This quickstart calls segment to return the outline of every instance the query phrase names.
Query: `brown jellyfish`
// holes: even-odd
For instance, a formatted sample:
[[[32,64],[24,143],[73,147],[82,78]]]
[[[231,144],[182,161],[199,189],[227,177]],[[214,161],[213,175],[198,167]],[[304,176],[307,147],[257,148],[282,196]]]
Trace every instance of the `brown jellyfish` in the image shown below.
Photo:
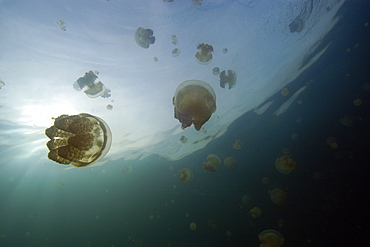
[[[298,33],[302,31],[304,27],[304,23],[302,19],[299,16],[297,17],[289,24],[289,28],[291,33],[297,32]]]
[[[155,38],[153,35],[153,30],[149,29],[141,28],[143,27],[138,27],[136,30],[134,35],[135,41],[139,46],[146,49],[146,48],[150,48],[148,47],[155,42]]]
[[[287,199],[287,193],[283,190],[279,188],[276,188],[271,191],[269,191],[270,197],[270,198],[274,204],[279,205],[284,205],[286,203]]]
[[[51,140],[46,144],[50,151],[47,157],[50,159],[61,164],[69,164],[76,167],[82,167],[90,165],[98,161],[108,153],[111,145],[112,137],[110,129],[106,123],[101,118],[84,113],[70,116],[66,115],[62,115],[55,119],[53,126],[45,130],[45,133]]]
[[[189,223],[191,224],[189,225],[191,230],[196,230],[197,226],[198,225],[194,222],[191,222],[193,223]]]
[[[254,218],[257,218],[261,216],[262,214],[262,212],[260,208],[259,207],[255,207],[249,210],[250,215]]]
[[[225,88],[225,85],[228,84],[229,86],[229,90],[235,86],[236,84],[237,77],[235,72],[232,70],[227,70],[227,75],[225,70],[223,70],[220,74],[219,79],[220,77],[220,86],[223,88]]]
[[[282,96],[286,96],[289,95],[289,89],[287,88],[283,88],[280,93],[281,93]]]
[[[297,164],[289,155],[284,155],[275,160],[275,166],[279,172],[283,173],[284,174],[288,174],[292,172],[292,170],[294,170]]]
[[[234,158],[230,156],[226,158],[225,157],[224,163],[225,167],[227,167],[229,169],[234,169],[237,165],[237,164]]]
[[[195,129],[199,131],[202,125],[208,121],[212,114],[216,109],[216,96],[214,91],[211,86],[207,83],[199,80],[187,80],[180,84],[176,89],[175,94],[173,98],[174,112],[174,117],[179,120],[182,124],[181,128],[184,129],[194,124]]]
[[[193,174],[193,173],[189,168],[185,168],[181,170],[180,170],[177,176],[178,176],[179,180],[183,183],[188,183],[192,180]]]
[[[203,165],[203,170],[210,173],[212,172],[216,172],[217,171],[216,167],[220,165],[221,162],[219,157],[213,154],[209,154],[207,157],[207,162],[204,162]]]
[[[258,237],[261,242],[260,247],[278,247],[284,244],[285,243],[285,239],[284,238],[278,231],[270,229],[269,229],[262,232],[258,235]]]
[[[212,45],[202,43],[197,46],[197,49],[201,50],[197,52],[195,55],[197,62],[204,65],[209,64],[212,60],[213,56],[212,53],[214,50],[212,46]]]
[[[354,106],[361,106],[362,104],[362,100],[358,98],[354,100],[353,103]]]
[[[241,145],[244,143],[240,140],[238,139],[237,138],[233,144],[233,148],[237,149],[237,150],[241,149]]]

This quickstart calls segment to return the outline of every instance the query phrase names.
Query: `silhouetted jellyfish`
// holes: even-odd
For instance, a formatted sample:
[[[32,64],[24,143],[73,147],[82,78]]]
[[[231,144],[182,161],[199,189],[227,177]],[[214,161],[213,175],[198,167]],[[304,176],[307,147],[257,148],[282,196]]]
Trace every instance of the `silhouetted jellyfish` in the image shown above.
[[[225,70],[221,72],[219,78],[220,76],[220,86],[223,88],[225,88],[225,84],[227,84],[229,85],[229,89],[233,88],[236,84],[237,77],[235,72],[232,70],[228,70],[226,75],[226,71]]]
[[[1,80],[0,81],[0,90],[4,85],[5,87],[5,83]]]
[[[287,193],[283,190],[279,188],[276,188],[271,191],[269,191],[270,197],[270,198],[274,204],[279,205],[284,205],[286,203],[287,199]]]
[[[218,167],[220,165],[221,161],[219,157],[217,155],[213,154],[209,154],[207,157],[207,162],[204,162],[203,165],[203,170],[210,173],[212,172],[216,172],[217,171],[216,167]]]
[[[262,212],[260,208],[259,207],[255,207],[249,210],[250,215],[254,218],[257,218],[261,216],[262,214]]]
[[[240,140],[238,139],[237,138],[233,144],[233,148],[238,149],[238,150],[241,149],[241,145],[244,143]]]
[[[182,143],[186,143],[187,139],[185,136],[181,136],[180,139],[180,140]]]
[[[155,38],[153,35],[153,30],[149,29],[141,28],[143,27],[138,27],[134,35],[135,41],[140,47],[145,48],[149,48],[149,46],[155,42]]]
[[[178,48],[174,48],[172,51],[172,55],[173,57],[177,57],[181,52]]]
[[[66,31],[66,26],[64,21],[63,20],[59,20],[56,22],[59,27],[62,31]]]
[[[222,51],[225,55],[228,51],[228,47],[227,49],[226,47],[222,49]]]
[[[131,165],[125,165],[122,169],[122,170],[124,174],[128,174],[132,173],[133,168],[132,167]]]
[[[288,174],[292,172],[292,170],[294,170],[297,164],[289,155],[284,155],[275,160],[275,166],[279,172],[283,173],[284,174]]]
[[[178,42],[177,37],[176,35],[171,35],[171,39],[173,44],[176,45],[177,45]]]
[[[113,105],[109,104],[105,107],[109,110],[112,110],[113,109]]]
[[[191,222],[193,223],[189,223],[191,224],[189,225],[191,230],[196,230],[197,226],[198,225],[194,222]]]
[[[204,0],[192,0],[193,4],[196,5],[202,5],[202,1]]]
[[[304,22],[299,16],[297,17],[289,24],[289,28],[291,33],[297,32],[298,33],[302,31],[304,27]]]
[[[96,81],[98,72],[94,72],[90,70],[90,71],[86,73],[83,77],[81,77],[74,83],[73,87],[77,90],[79,91],[85,89],[84,92],[87,96],[91,98],[95,98],[100,96],[104,98],[107,98],[111,96],[110,92],[112,91],[110,90],[104,86],[104,84],[100,81]]]
[[[158,58],[157,57],[153,57],[153,60],[156,62],[158,62]]]
[[[227,169],[232,169],[236,168],[237,164],[234,158],[230,156],[226,158],[225,157],[224,163],[225,167],[229,168]]]
[[[285,239],[284,238],[278,231],[270,229],[269,229],[262,232],[258,235],[258,237],[261,242],[260,247],[278,247],[284,244],[285,243]]]
[[[111,132],[109,127],[101,118],[84,113],[70,116],[66,115],[62,115],[55,119],[53,126],[45,130],[45,133],[51,140],[46,144],[50,151],[48,155],[48,158],[58,163],[67,165],[68,164],[77,167],[84,167],[92,164],[98,161],[106,155],[110,149],[112,138]]]
[[[219,67],[215,67],[212,69],[212,73],[215,75],[219,75],[220,74],[220,70]]]
[[[209,64],[212,60],[213,56],[212,53],[214,50],[212,46],[212,45],[202,43],[197,46],[197,49],[201,50],[199,51],[195,54],[195,55],[197,62],[204,65]]]
[[[175,94],[173,98],[174,112],[174,118],[178,119],[182,124],[181,128],[184,129],[194,124],[195,129],[199,131],[202,125],[208,121],[212,114],[216,109],[216,96],[214,91],[211,86],[207,83],[199,80],[187,80],[180,84],[176,89]]]
[[[191,182],[193,176],[193,172],[188,168],[183,168],[185,169],[180,170],[177,176],[178,176],[179,180],[183,183],[187,183]]]

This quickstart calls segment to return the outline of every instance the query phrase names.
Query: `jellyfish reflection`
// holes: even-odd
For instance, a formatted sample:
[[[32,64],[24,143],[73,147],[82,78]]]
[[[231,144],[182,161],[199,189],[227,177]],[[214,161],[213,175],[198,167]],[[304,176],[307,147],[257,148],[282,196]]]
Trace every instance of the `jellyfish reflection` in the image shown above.
[[[110,90],[104,86],[104,84],[100,81],[95,82],[98,77],[98,72],[94,72],[90,70],[89,72],[86,72],[84,76],[79,78],[73,85],[75,89],[79,91],[85,89],[84,92],[87,96],[91,98],[95,98],[100,96],[104,98],[107,98],[111,96],[110,92],[112,91]]]

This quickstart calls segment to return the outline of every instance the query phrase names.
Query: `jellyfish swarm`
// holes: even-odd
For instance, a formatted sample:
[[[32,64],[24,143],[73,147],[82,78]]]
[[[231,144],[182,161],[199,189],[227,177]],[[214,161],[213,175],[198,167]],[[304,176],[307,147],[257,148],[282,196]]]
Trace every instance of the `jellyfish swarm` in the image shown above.
[[[212,45],[202,43],[197,46],[197,49],[199,49],[199,51],[197,51],[195,55],[196,59],[197,62],[204,65],[209,64],[212,60],[213,56],[212,53],[214,50],[212,46]]]
[[[84,89],[85,88],[84,92],[87,96],[91,98],[95,98],[100,96],[104,98],[107,98],[111,96],[110,92],[112,91],[110,90],[104,86],[104,84],[100,81],[96,81],[98,72],[94,72],[90,70],[89,72],[86,72],[84,76],[79,78],[73,85],[75,89],[79,91]]]
[[[219,166],[221,162],[220,158],[216,155],[212,154],[209,154],[207,157],[207,162],[204,162],[203,165],[203,170],[210,173],[215,172],[218,170],[215,168]]]
[[[66,115],[62,115],[55,119],[53,126],[45,130],[45,133],[51,140],[46,144],[50,151],[48,155],[48,158],[58,163],[67,165],[68,164],[77,167],[84,167],[92,164],[98,161],[106,155],[110,149],[112,138],[111,132],[109,127],[101,118],[84,113],[70,116]]]
[[[138,27],[134,35],[135,41],[139,46],[146,49],[149,48],[150,45],[155,43],[155,38],[153,35],[153,30],[149,29],[141,28],[143,27]]]
[[[193,176],[193,172],[188,168],[183,168],[185,169],[180,170],[178,174],[178,176],[179,180],[183,183],[187,183],[191,182]]]
[[[211,86],[207,83],[199,80],[187,80],[180,84],[177,88],[175,94],[173,98],[174,112],[174,118],[178,119],[182,124],[181,128],[184,129],[194,124],[195,129],[199,131],[203,124],[207,122],[213,113],[216,109],[216,96],[214,91]]]
[[[275,230],[269,229],[262,232],[258,235],[258,237],[261,242],[260,247],[278,247],[284,244],[285,240],[283,236],[277,231]]]
[[[292,172],[292,170],[294,170],[297,164],[289,155],[284,155],[275,160],[275,165],[278,171],[284,174],[288,174]]]
[[[236,84],[237,77],[235,72],[232,70],[227,70],[227,75],[225,70],[223,70],[220,74],[219,79],[220,77],[220,86],[223,88],[225,88],[225,85],[228,84],[229,86],[229,90],[235,86]]]
[[[287,193],[283,190],[279,188],[276,188],[269,192],[270,196],[270,198],[274,204],[279,205],[284,205],[286,203],[287,199]]]

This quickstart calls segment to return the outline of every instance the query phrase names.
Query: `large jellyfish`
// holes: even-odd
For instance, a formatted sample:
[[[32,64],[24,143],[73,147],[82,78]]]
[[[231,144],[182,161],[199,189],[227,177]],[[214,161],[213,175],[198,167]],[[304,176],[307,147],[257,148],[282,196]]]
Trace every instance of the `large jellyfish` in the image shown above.
[[[110,149],[112,137],[110,129],[106,123],[101,118],[84,113],[70,116],[66,115],[62,115],[55,119],[53,126],[45,130],[45,133],[51,140],[46,144],[50,151],[48,155],[48,158],[58,163],[67,165],[68,164],[77,167],[84,167],[92,164],[98,161],[106,155]]]
[[[220,79],[220,86],[223,88],[225,88],[225,85],[228,84],[229,86],[229,90],[235,86],[236,84],[237,77],[235,72],[234,71],[229,69],[228,71],[227,69],[227,75],[225,70],[224,70],[221,72],[219,77]]]
[[[187,80],[180,84],[176,89],[175,94],[173,98],[174,112],[174,117],[179,120],[182,125],[182,130],[194,124],[195,129],[199,131],[202,125],[208,121],[212,114],[216,109],[216,96],[214,91],[210,85],[205,82],[198,80]]]
[[[155,38],[153,35],[153,30],[149,29],[141,28],[143,27],[138,27],[134,35],[135,41],[140,47],[145,48],[149,48],[149,46],[155,42]]]
[[[196,56],[196,61],[201,64],[205,65],[210,63],[211,62],[213,57],[212,53],[214,50],[212,46],[212,45],[202,43],[197,46],[197,49],[201,50],[197,52],[196,51],[195,58]]]
[[[287,193],[283,190],[279,188],[276,188],[269,192],[270,196],[270,198],[274,204],[279,205],[284,205],[286,203],[287,199]]]
[[[217,171],[216,167],[218,167],[220,165],[221,161],[219,157],[217,155],[213,154],[209,154],[207,157],[207,162],[204,162],[203,165],[203,170],[210,173],[212,172],[216,172]]]
[[[275,165],[278,171],[284,174],[288,174],[292,172],[292,170],[294,170],[297,164],[289,155],[284,155],[275,160]]]
[[[180,170],[177,176],[178,176],[179,180],[183,183],[187,183],[191,182],[193,176],[193,172],[188,168],[183,168],[185,169]]]
[[[269,229],[262,232],[258,235],[258,237],[261,242],[260,247],[278,247],[284,244],[285,240],[283,236],[277,231],[275,230]]]
[[[104,98],[107,98],[111,96],[110,92],[112,91],[110,90],[104,86],[104,84],[100,81],[96,81],[99,72],[94,72],[90,70],[89,72],[86,72],[84,76],[79,78],[73,85],[75,89],[79,91],[84,89],[84,93],[89,97],[91,98],[95,98],[100,96]]]

